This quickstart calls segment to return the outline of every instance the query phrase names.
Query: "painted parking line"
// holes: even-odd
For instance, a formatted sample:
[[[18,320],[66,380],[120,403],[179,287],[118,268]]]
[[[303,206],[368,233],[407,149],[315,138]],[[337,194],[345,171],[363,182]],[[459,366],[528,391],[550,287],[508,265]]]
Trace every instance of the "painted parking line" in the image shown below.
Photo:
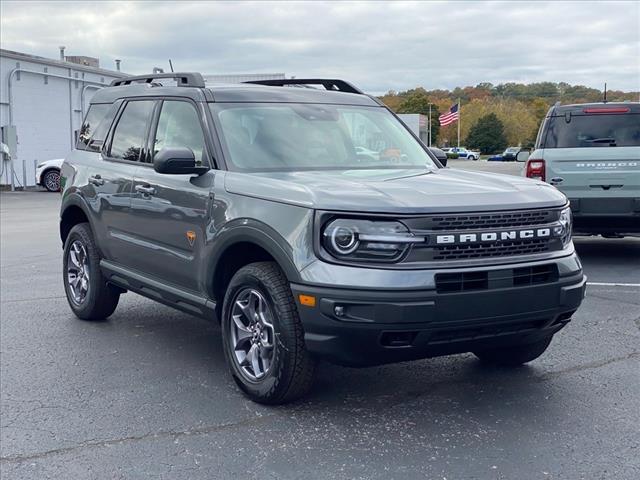
[[[618,283],[598,282],[587,282],[587,285],[598,286],[612,286],[631,287],[640,287],[640,283]]]

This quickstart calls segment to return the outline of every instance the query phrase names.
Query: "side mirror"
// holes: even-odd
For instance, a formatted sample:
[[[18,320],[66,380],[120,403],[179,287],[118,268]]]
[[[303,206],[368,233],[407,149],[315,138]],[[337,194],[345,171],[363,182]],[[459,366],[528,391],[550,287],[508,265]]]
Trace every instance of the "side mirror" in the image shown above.
[[[527,161],[529,157],[531,152],[527,150],[523,150],[519,151],[516,157],[516,161],[521,162],[525,162]]]
[[[164,148],[157,153],[154,157],[153,165],[156,172],[164,174],[194,174],[201,175],[210,169],[207,167],[197,166],[194,153],[190,148],[184,147],[171,147],[169,148]]]

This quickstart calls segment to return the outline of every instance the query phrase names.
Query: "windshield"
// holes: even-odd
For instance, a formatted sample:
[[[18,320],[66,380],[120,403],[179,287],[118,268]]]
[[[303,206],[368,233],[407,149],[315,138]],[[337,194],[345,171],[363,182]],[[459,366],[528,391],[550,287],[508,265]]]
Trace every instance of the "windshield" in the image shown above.
[[[380,107],[369,107],[315,104],[289,104],[213,103],[210,107],[220,126],[231,169],[246,171],[266,171],[277,170],[286,171],[332,169],[358,169],[403,168],[436,169],[436,165],[418,142],[389,111]]]
[[[622,114],[572,115],[568,119],[564,116],[548,118],[548,130],[544,142],[543,148],[567,148],[640,146],[640,114],[627,113]]]
[[[504,153],[506,154],[513,153],[517,153],[519,150],[519,148],[513,147],[509,147],[511,148],[507,148]]]

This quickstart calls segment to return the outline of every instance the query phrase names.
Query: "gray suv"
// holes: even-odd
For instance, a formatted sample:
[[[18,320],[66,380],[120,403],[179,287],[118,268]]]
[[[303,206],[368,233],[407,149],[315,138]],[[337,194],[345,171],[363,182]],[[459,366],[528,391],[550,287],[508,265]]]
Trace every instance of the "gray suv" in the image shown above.
[[[584,297],[585,278],[571,239],[571,215],[565,195],[542,181],[446,169],[388,108],[345,81],[326,79],[264,81],[253,84],[206,86],[199,73],[177,73],[121,79],[94,94],[76,148],[63,163],[60,233],[64,248],[64,285],[71,310],[82,320],[98,320],[113,314],[121,294],[132,291],[194,315],[220,321],[223,348],[231,374],[243,392],[255,401],[274,404],[294,400],[310,388],[317,359],[345,365],[364,366],[473,351],[483,361],[515,367],[543,354],[553,336],[568,323]]]

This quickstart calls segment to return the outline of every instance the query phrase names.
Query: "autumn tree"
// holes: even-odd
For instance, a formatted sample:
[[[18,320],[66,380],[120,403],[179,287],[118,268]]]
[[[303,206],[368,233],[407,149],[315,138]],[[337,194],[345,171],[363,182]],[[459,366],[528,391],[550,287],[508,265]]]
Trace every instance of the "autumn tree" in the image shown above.
[[[495,153],[504,150],[507,146],[507,140],[504,131],[504,126],[495,113],[491,113],[480,118],[471,128],[468,136],[466,140],[467,145],[471,148],[475,148],[480,149],[481,153],[486,154]]]
[[[420,88],[409,92],[397,109],[395,113],[420,114],[427,116],[429,115],[429,106],[431,103],[431,140],[434,145],[437,142],[440,126],[438,121],[439,111],[438,107],[431,102],[424,89]]]

